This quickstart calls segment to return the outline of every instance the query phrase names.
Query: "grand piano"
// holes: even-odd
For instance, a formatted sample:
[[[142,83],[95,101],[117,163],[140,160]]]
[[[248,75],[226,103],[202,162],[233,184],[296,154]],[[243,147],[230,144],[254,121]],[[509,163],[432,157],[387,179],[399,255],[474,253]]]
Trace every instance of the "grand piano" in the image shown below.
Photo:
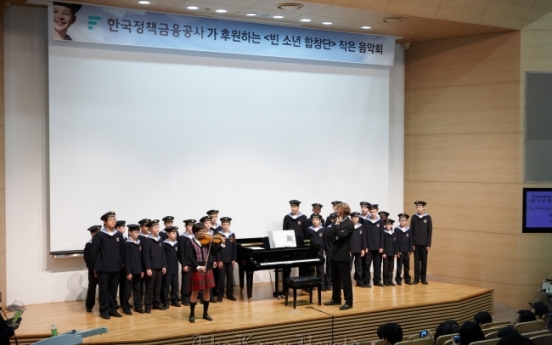
[[[250,302],[252,297],[253,279],[254,272],[258,270],[264,270],[275,269],[275,280],[274,297],[278,297],[287,293],[287,287],[286,280],[292,267],[310,267],[324,264],[324,259],[320,252],[319,245],[310,245],[307,240],[303,246],[294,247],[267,249],[269,247],[267,238],[260,237],[256,238],[236,239],[237,249],[237,258],[239,266],[239,275],[240,289],[243,290],[244,284],[244,273],[246,274],[247,292],[248,301]]]

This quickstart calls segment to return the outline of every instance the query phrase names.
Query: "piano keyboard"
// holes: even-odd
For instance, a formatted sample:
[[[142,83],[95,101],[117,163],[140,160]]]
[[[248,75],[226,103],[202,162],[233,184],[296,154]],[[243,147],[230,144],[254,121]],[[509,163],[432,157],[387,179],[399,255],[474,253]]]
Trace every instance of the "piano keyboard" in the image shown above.
[[[316,258],[312,259],[308,259],[296,260],[285,261],[267,262],[262,262],[257,265],[261,266],[265,266],[280,265],[290,265],[300,263],[316,262],[320,262],[320,259]]]

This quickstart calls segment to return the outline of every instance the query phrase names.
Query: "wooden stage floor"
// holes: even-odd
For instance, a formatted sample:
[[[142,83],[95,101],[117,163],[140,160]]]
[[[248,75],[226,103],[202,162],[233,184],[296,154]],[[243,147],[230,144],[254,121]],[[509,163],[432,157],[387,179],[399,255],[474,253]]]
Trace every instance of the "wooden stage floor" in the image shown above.
[[[86,344],[180,344],[203,345],[268,345],[281,344],[316,345],[334,343],[352,343],[376,339],[376,328],[386,322],[399,322],[407,335],[425,328],[435,329],[436,325],[446,319],[455,319],[460,322],[472,319],[475,312],[484,310],[492,312],[493,300],[493,291],[488,289],[429,281],[429,285],[407,285],[392,287],[354,288],[354,308],[341,312],[338,306],[318,306],[316,290],[313,294],[313,304],[309,304],[308,293],[299,291],[297,309],[293,309],[291,296],[288,306],[284,306],[284,300],[272,298],[272,286],[267,283],[254,284],[252,303],[246,302],[245,291],[241,294],[236,286],[238,301],[225,300],[221,303],[210,304],[209,313],[215,321],[211,322],[201,319],[203,306],[198,304],[196,308],[196,323],[188,323],[189,307],[172,307],[166,311],[153,310],[151,314],[137,314],[104,320],[99,317],[97,303],[93,313],[85,313],[84,301],[43,304],[27,306],[22,324],[17,333],[20,344],[29,344],[48,336],[52,322],[57,325],[59,333],[75,330],[85,330],[98,327],[108,327],[108,333],[84,339]],[[322,292],[322,303],[330,299],[332,292]]]

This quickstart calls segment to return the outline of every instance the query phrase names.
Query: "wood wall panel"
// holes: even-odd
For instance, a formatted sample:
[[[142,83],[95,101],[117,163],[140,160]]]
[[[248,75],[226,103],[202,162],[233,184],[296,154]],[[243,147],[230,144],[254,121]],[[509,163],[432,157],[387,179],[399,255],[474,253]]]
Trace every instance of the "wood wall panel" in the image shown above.
[[[438,182],[429,181],[423,182],[406,180],[405,185],[405,206],[404,211],[412,215],[415,211],[414,201],[420,199],[428,202],[427,211],[432,217],[435,226],[444,229],[473,231],[474,227],[490,233],[507,234],[518,234],[521,230],[521,220],[519,216],[519,210],[521,206],[521,190],[516,184],[468,183]],[[470,219],[474,221],[464,221]]]
[[[406,91],[406,108],[405,129],[410,134],[483,133],[506,133],[519,132],[519,98],[520,82],[505,82],[502,83],[467,85],[447,87],[410,89]]]
[[[406,89],[437,87],[460,85],[492,83],[519,81],[519,50],[520,34],[516,32],[505,34],[496,34],[445,40],[434,42],[412,44],[406,55],[407,62],[405,86]]]
[[[519,171],[520,159],[518,151],[520,133],[486,133],[484,134],[449,134],[427,135],[405,135],[405,179],[416,181],[506,183],[517,183],[519,178]]]
[[[0,62],[0,128],[0,167],[1,171],[0,176],[0,290],[6,297],[7,281],[6,242],[6,219],[5,184],[5,150],[4,107],[4,41],[4,6],[0,6]],[[5,307],[6,305],[6,301],[1,301],[0,306]]]

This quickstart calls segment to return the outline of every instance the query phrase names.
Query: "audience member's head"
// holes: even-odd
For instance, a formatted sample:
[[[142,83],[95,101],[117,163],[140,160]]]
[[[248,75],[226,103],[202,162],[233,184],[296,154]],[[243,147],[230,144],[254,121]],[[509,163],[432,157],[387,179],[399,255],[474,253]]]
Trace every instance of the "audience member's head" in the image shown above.
[[[402,342],[403,334],[402,329],[400,325],[396,323],[388,323],[384,325],[383,324],[382,333],[383,339],[385,340],[387,344],[392,345],[393,345],[398,342]]]
[[[532,341],[529,339],[519,334],[515,334],[514,333],[503,336],[498,342],[497,345],[534,345]]]
[[[501,328],[497,333],[497,338],[501,338],[509,334],[519,334],[519,332],[512,326],[508,326]]]
[[[454,328],[454,325],[445,321],[438,325],[435,332],[435,338],[434,336],[435,342],[440,336],[457,333],[456,332]]]
[[[545,323],[546,328],[550,331],[552,332],[552,312],[551,312],[546,315],[545,315],[543,319]]]
[[[531,310],[535,315],[535,316],[540,318],[542,319],[544,315],[548,314],[550,311],[547,305],[543,302],[537,302],[532,305],[532,310]]]
[[[385,325],[380,325],[377,330],[377,335],[378,339],[383,339],[383,330]]]
[[[483,333],[479,324],[473,321],[469,321],[462,324],[459,331],[460,339],[460,345],[468,345],[473,342],[483,340],[485,340],[485,337]]]
[[[474,321],[478,323],[480,326],[484,324],[491,323],[492,323],[492,317],[489,312],[484,311],[483,311],[476,313],[474,316]]]
[[[535,321],[536,319],[535,315],[532,311],[528,310],[520,310],[517,312],[518,316],[516,318],[516,322],[519,323],[531,321]]]

